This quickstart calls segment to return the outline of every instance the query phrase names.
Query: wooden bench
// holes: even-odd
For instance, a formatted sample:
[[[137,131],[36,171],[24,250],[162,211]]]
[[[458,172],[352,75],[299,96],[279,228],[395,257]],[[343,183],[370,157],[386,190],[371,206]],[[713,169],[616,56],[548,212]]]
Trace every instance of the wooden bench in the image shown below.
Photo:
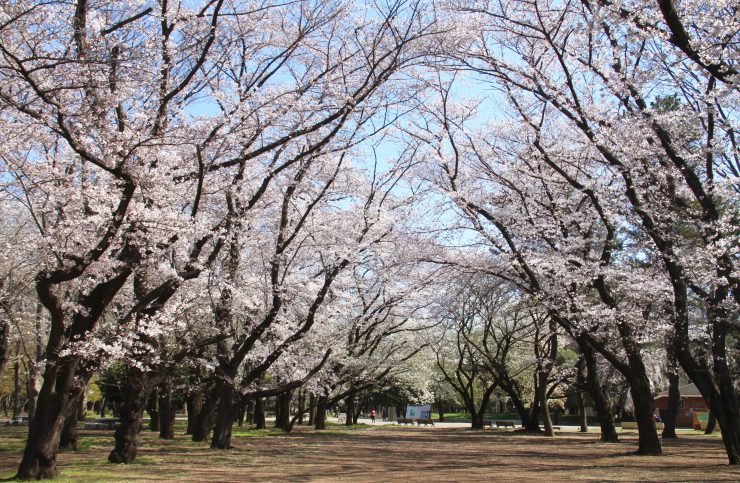
[[[515,428],[515,426],[514,421],[508,420],[495,420],[495,424],[497,428],[500,427],[504,427],[504,428],[508,427]]]
[[[407,425],[409,424],[413,425],[414,423],[415,422],[411,419],[403,418],[397,418],[396,422],[400,425],[401,424]]]
[[[424,424],[424,426],[430,425],[434,426],[434,424],[431,418],[427,418],[429,419],[417,419],[416,422],[418,426],[422,426],[420,425]]]

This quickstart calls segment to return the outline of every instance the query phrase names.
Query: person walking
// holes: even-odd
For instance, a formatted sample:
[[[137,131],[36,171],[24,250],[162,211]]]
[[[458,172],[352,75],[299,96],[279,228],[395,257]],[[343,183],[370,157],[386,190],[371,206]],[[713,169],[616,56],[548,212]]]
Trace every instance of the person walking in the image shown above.
[[[371,417],[371,422],[374,423],[375,423],[376,411],[374,408],[371,411],[370,415]]]

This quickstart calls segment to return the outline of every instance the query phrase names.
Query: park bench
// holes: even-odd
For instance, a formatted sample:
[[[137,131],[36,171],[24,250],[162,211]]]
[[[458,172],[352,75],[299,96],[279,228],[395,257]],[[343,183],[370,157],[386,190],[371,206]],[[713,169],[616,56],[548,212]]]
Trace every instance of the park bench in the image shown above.
[[[434,424],[431,418],[427,418],[429,419],[417,419],[416,421],[418,426],[421,426],[423,423],[424,425],[425,426],[430,425],[434,426]]]
[[[110,430],[117,429],[120,425],[118,419],[110,418],[103,418],[95,421],[84,422],[84,429],[89,430]]]
[[[497,428],[500,427],[504,427],[504,428],[508,427],[515,428],[515,426],[514,421],[508,420],[495,420],[495,424]]]
[[[29,422],[29,421],[28,417],[23,416],[25,417],[17,417],[7,421],[6,422],[5,424],[9,426],[27,426]]]
[[[397,418],[397,422],[399,425],[402,424],[406,425],[410,424],[413,425],[414,423],[415,422],[411,419],[403,418]]]

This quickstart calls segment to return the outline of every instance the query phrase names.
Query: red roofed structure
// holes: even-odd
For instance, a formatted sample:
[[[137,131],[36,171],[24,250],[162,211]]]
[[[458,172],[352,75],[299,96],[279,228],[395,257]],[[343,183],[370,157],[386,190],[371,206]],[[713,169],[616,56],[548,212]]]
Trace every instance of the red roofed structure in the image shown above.
[[[681,401],[676,419],[676,426],[687,427],[694,427],[694,422],[693,413],[697,411],[708,412],[708,405],[694,384],[687,384],[679,386]],[[659,410],[661,418],[665,420],[665,413],[668,402],[668,391],[666,390],[657,395],[654,400],[655,408]]]

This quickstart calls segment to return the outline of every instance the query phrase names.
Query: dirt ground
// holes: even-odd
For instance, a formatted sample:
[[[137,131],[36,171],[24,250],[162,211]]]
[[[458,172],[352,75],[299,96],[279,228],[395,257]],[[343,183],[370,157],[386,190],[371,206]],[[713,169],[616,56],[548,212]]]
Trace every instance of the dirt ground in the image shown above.
[[[557,481],[583,480],[620,481],[740,481],[740,470],[728,466],[719,438],[690,435],[666,443],[663,457],[635,456],[636,434],[622,435],[622,444],[600,444],[595,434],[562,433],[552,439],[500,430],[474,431],[463,429],[371,427],[349,431],[339,427],[321,433],[303,427],[289,436],[269,431],[236,431],[233,450],[225,451],[209,450],[206,444],[191,443],[183,434],[173,441],[158,441],[153,433],[145,433],[136,463],[128,466],[106,464],[106,457],[112,442],[111,434],[81,430],[80,451],[60,454],[58,458],[64,481],[354,481]],[[0,477],[12,476],[20,457],[24,434],[19,428],[0,427]]]

